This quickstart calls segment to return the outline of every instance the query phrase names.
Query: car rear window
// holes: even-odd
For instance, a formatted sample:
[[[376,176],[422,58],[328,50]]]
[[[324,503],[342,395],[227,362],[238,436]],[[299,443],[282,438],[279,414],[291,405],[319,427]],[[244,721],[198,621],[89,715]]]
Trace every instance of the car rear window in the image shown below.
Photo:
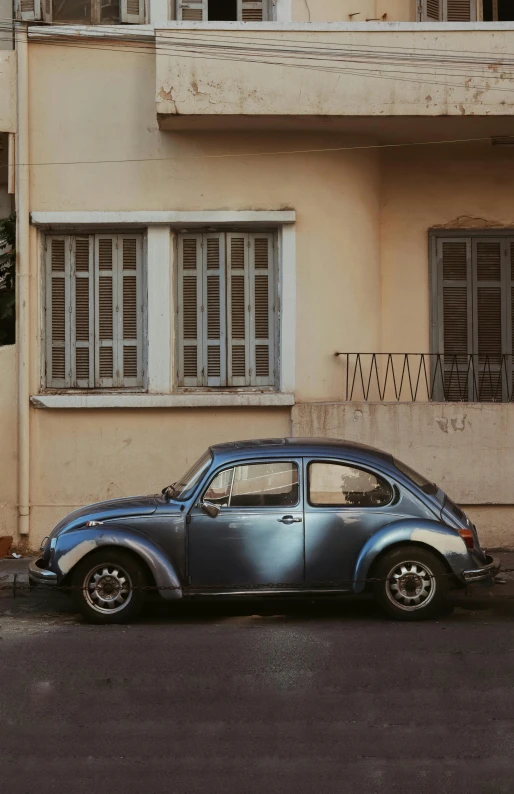
[[[440,490],[437,485],[430,481],[423,475],[420,474],[410,467],[397,459],[393,458],[394,465],[409,479],[413,482],[427,494],[436,496]]]

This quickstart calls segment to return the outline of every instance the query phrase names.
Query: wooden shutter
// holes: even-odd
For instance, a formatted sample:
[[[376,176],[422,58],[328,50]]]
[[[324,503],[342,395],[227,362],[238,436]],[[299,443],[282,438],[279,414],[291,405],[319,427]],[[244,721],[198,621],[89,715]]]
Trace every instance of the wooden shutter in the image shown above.
[[[249,312],[250,316],[249,329],[250,368],[249,375],[251,385],[272,385],[274,381],[274,325],[275,305],[273,239],[272,233],[249,234]]]
[[[444,238],[438,240],[438,321],[439,339],[438,352],[444,353],[444,395],[441,399],[455,401],[472,399],[470,390],[472,386],[469,355],[473,352],[472,313],[472,289],[471,240],[467,238]],[[435,373],[436,386],[441,374]]]
[[[477,18],[476,8],[477,4],[476,0],[444,0],[445,6],[446,6],[444,20],[450,22],[462,22],[475,21]]]
[[[503,392],[507,388],[506,371],[502,366],[502,355],[505,351],[504,336],[505,319],[503,306],[504,302],[502,284],[502,260],[506,251],[506,241],[498,238],[474,238],[473,243],[473,347],[475,355],[475,384],[476,398],[480,401],[501,401]]]
[[[109,388],[116,385],[116,358],[117,348],[116,344],[117,314],[117,268],[116,235],[95,235],[95,242],[95,384],[99,387]]]
[[[267,0],[237,0],[237,17],[238,21],[249,22],[257,22],[266,21],[268,18],[268,4]]]
[[[71,263],[71,349],[70,354],[71,386],[78,388],[90,388],[94,386],[94,240],[91,235],[70,237]]]
[[[208,0],[177,0],[177,20],[182,21],[188,21],[195,22],[208,20]]]
[[[145,0],[121,0],[120,5],[120,19],[122,23],[135,24],[145,24]]]
[[[116,376],[117,386],[136,387],[143,385],[143,330],[144,308],[142,275],[143,245],[142,236],[137,234],[121,234],[117,240],[117,328],[115,328],[117,341]]]
[[[418,18],[422,21],[442,21],[443,17],[443,0],[421,0],[419,7]]]
[[[24,21],[32,21],[41,19],[41,0],[15,0],[15,11],[16,19]]]
[[[45,242],[47,287],[46,292],[46,327],[47,345],[46,368],[46,385],[53,388],[65,388],[71,386],[71,364],[70,360],[71,344],[71,275],[70,238],[65,236],[48,236]]]
[[[243,386],[250,385],[250,278],[249,267],[249,235],[244,233],[227,233],[227,341],[227,382],[229,386]]]
[[[208,233],[203,236],[203,297],[202,306],[203,336],[204,367],[206,371],[204,377],[208,386],[213,387],[226,385],[226,320],[225,297],[225,235],[221,233]]]
[[[41,16],[43,20],[48,23],[53,22],[53,0],[39,0],[41,7]]]
[[[202,346],[203,333],[202,324],[203,263],[201,234],[179,235],[178,242],[178,335],[179,344],[178,365],[178,379],[179,385],[193,387],[203,385],[204,380]]]

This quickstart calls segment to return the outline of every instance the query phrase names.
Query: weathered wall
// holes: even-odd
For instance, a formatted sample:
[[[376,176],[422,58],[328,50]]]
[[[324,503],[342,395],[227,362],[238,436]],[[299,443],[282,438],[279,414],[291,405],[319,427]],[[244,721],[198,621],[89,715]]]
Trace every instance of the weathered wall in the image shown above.
[[[17,501],[16,488],[17,468],[17,438],[16,434],[17,422],[16,379],[16,346],[0,346],[0,440],[1,444],[0,467],[0,535],[14,535],[16,530]]]
[[[371,445],[386,450],[437,483],[459,504],[470,507],[470,514],[476,522],[483,542],[490,547],[514,547],[514,534],[511,529],[514,516],[514,405],[418,403],[311,403],[293,407],[293,432],[295,436],[315,436],[341,438]]]
[[[307,117],[396,116],[503,116],[511,113],[513,107],[512,76],[492,65],[478,68],[478,55],[486,59],[502,58],[509,50],[512,33],[509,29],[463,31],[440,28],[436,30],[399,30],[393,23],[377,30],[313,30],[275,31],[271,42],[269,31],[254,27],[248,32],[252,45],[267,48],[266,57],[259,63],[248,53],[238,61],[236,70],[232,58],[220,58],[217,50],[209,50],[205,37],[205,28],[158,30],[164,48],[168,39],[170,54],[159,53],[157,60],[156,99],[157,112],[171,125],[175,116],[257,116],[266,119],[291,116]],[[441,60],[447,54],[453,58],[456,51],[463,60],[475,61],[471,77],[448,68]],[[241,31],[236,28],[218,33],[224,46],[241,47]],[[364,55],[355,65],[341,57],[341,51],[348,59],[351,48],[375,54],[374,60]],[[302,56],[301,48],[322,48],[324,57]],[[393,57],[402,53],[410,53],[409,65]],[[332,60],[326,54],[329,48],[339,50],[337,58]],[[179,54],[174,54],[178,41],[182,41]],[[289,54],[285,57],[280,48],[289,48]],[[440,62],[432,61],[438,53]],[[202,57],[194,57],[199,50]]]
[[[365,22],[369,20],[381,20],[385,14],[387,21],[416,21],[416,0],[360,0],[356,4],[355,0],[292,0],[292,21],[311,22]]]
[[[0,46],[0,132],[16,132],[16,52],[4,50]]]
[[[13,50],[13,41],[12,32],[7,27],[13,15],[13,5],[12,0],[0,0],[0,18],[2,26],[2,31],[0,35],[0,50]]]

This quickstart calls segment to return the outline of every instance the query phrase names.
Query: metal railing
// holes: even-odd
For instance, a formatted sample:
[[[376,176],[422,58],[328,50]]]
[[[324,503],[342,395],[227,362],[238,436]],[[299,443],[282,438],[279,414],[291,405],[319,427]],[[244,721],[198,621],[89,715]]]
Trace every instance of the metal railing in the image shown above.
[[[513,385],[514,355],[491,355],[469,354],[449,355],[426,353],[348,353],[338,352],[334,354],[342,361],[343,393],[345,401],[399,401],[478,402],[510,402],[514,400]]]

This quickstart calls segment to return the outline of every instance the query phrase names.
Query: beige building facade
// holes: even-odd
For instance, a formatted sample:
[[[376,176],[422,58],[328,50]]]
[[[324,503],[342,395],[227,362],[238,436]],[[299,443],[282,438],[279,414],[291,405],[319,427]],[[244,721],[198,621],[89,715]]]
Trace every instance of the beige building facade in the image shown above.
[[[475,518],[483,541],[491,547],[514,547],[514,430],[512,397],[514,326],[514,152],[512,50],[514,28],[501,3],[315,0],[163,3],[159,0],[113,6],[108,20],[92,2],[89,19],[80,19],[70,0],[45,21],[37,2],[19,7],[15,50],[0,51],[0,132],[17,167],[1,169],[17,180],[19,329],[16,346],[0,348],[0,530],[33,549],[64,514],[85,503],[131,494],[155,492],[176,479],[211,443],[240,438],[309,435],[349,438],[385,448],[434,479]],[[0,208],[8,205],[8,179],[0,177]]]

